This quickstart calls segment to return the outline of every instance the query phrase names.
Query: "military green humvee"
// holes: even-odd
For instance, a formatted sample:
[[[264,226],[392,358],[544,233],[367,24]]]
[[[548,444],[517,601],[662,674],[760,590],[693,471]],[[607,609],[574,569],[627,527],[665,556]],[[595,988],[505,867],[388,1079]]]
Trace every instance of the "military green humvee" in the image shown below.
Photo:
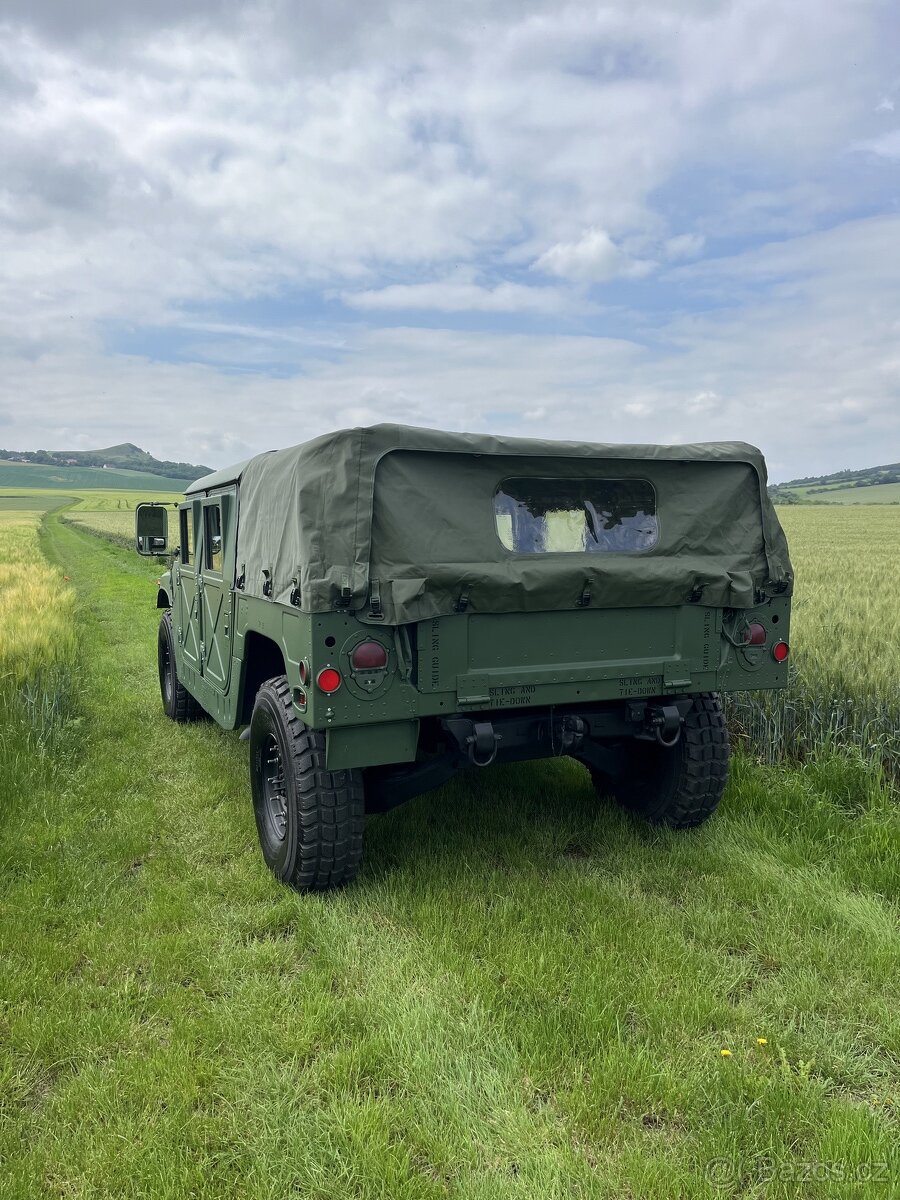
[[[226,730],[248,725],[251,791],[263,857],[278,876],[299,889],[323,889],[350,881],[360,865],[364,813],[384,811],[447,780],[460,767],[568,755],[586,765],[598,790],[651,821],[683,828],[699,824],[714,812],[725,786],[730,749],[718,692],[785,686],[792,577],[786,541],[768,496],[762,454],[742,442],[668,446],[614,446],[491,437],[383,425],[328,434],[297,447],[266,453],[192,483],[178,512],[178,543],[172,567],[160,581],[158,659],[163,706],[171,719],[188,722],[208,712]],[[136,515],[137,550],[158,555],[169,546],[166,508],[141,504]]]

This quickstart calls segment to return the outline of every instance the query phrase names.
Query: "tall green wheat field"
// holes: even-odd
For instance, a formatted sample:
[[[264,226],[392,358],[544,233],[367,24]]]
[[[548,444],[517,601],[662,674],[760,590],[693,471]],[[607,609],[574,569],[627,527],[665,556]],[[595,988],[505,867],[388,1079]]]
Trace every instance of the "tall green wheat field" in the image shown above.
[[[780,696],[735,696],[728,706],[737,750],[723,807],[708,825],[688,835],[647,828],[597,799],[586,773],[570,760],[477,772],[368,824],[365,867],[358,882],[336,897],[300,897],[274,882],[257,851],[244,744],[211,723],[177,727],[163,718],[156,684],[156,567],[128,551],[134,494],[77,492],[64,499],[32,493],[0,499],[0,1195],[20,1198],[468,1198],[887,1197],[900,1190],[900,885],[900,611],[900,507],[858,505],[782,509],[797,577],[792,633],[792,687]]]

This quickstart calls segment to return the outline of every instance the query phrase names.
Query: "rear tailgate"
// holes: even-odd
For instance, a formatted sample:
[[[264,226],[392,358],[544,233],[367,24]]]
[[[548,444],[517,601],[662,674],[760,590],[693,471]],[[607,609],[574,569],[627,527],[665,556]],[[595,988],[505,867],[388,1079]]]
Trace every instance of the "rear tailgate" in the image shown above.
[[[698,605],[633,609],[632,608],[533,613],[479,614],[437,618],[418,623],[418,689],[423,692],[455,692],[459,706],[505,707],[654,694],[713,688],[719,660],[721,609]]]

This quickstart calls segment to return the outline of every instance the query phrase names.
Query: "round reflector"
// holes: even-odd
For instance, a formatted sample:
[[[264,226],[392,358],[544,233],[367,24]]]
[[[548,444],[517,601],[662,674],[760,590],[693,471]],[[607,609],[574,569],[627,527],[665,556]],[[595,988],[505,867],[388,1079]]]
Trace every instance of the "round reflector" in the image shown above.
[[[341,677],[339,673],[335,668],[327,667],[318,672],[317,683],[320,690],[327,694],[333,693],[340,687],[341,681]]]
[[[307,685],[309,677],[309,663],[304,659],[299,662],[299,668],[298,672],[301,684],[305,686]]]
[[[759,646],[764,645],[767,639],[767,632],[764,626],[757,622],[753,622],[748,627],[746,644],[752,646]]]
[[[772,650],[773,657],[778,664],[786,661],[789,655],[789,645],[785,642],[781,641],[776,643]]]
[[[375,641],[366,641],[355,647],[350,656],[351,664],[355,670],[374,670],[386,667],[388,657],[386,647]]]

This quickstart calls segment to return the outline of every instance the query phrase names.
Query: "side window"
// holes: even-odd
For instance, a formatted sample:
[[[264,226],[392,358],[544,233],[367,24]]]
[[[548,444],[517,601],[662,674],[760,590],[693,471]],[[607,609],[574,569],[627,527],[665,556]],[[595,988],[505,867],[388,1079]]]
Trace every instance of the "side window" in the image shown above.
[[[193,564],[194,546],[193,521],[193,511],[192,506],[180,509],[180,560],[182,564],[189,565]]]
[[[205,536],[204,566],[206,570],[221,574],[223,567],[223,554],[221,524],[221,509],[219,504],[209,505],[204,508]]]

